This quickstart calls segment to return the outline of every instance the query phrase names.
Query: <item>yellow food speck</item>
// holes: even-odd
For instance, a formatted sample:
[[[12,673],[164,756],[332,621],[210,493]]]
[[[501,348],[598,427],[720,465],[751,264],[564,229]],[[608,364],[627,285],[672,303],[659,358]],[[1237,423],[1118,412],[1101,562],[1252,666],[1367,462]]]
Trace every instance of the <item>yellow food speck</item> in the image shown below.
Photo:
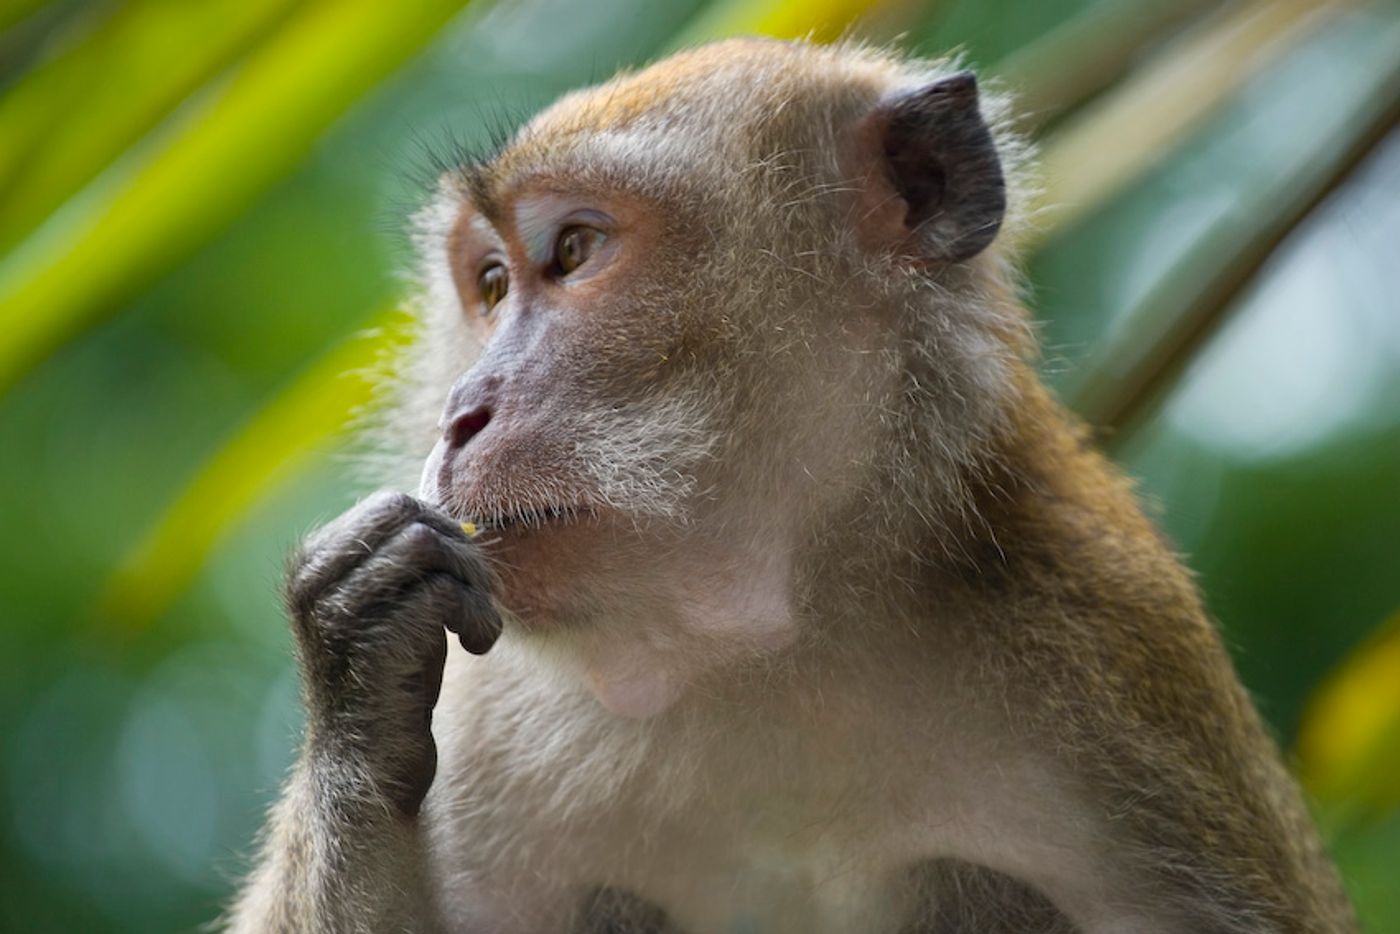
[[[464,532],[470,537],[474,537],[477,533],[478,529],[475,523],[468,521],[460,523]]]

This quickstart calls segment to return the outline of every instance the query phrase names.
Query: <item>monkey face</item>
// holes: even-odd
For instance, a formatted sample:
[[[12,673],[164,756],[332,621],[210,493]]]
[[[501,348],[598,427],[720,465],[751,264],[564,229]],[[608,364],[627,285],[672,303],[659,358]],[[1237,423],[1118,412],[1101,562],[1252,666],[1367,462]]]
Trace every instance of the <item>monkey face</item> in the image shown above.
[[[925,83],[859,63],[834,77],[826,60],[779,44],[754,42],[716,71],[703,50],[657,67],[670,70],[571,96],[538,117],[491,159],[450,172],[442,184],[430,276],[453,320],[438,339],[466,332],[479,354],[440,365],[452,381],[422,477],[422,495],[488,530],[483,539],[500,575],[499,599],[525,630],[545,634],[623,625],[649,644],[766,647],[791,639],[802,567],[804,547],[835,524],[868,518],[870,503],[889,503],[896,460],[919,445],[945,459],[958,456],[969,429],[920,414],[920,423],[899,422],[912,393],[941,392],[937,404],[962,417],[983,395],[973,383],[1004,348],[978,324],[942,319],[931,308],[995,234],[1000,220],[1002,183],[994,146],[977,110],[975,86],[965,74]],[[910,386],[910,357],[934,343],[908,331],[932,326],[942,348],[992,348],[984,359],[924,359]],[[771,106],[780,89],[748,90],[791,80],[781,111]]]
[[[555,186],[497,186],[489,215],[474,203],[462,202],[445,248],[464,325],[475,335],[481,353],[448,391],[435,445],[424,467],[420,493],[484,529],[479,539],[496,569],[498,598],[527,638],[570,638],[609,646],[607,653],[580,652],[597,695],[618,712],[647,713],[667,704],[682,683],[675,667],[636,647],[658,639],[699,639],[714,648],[776,646],[791,637],[791,531],[787,508],[765,515],[759,493],[770,457],[754,412],[745,413],[743,334],[732,321],[740,308],[714,284],[720,275],[712,232],[688,224],[684,202],[662,203],[654,193],[590,187],[562,192]]]
[[[742,274],[711,229],[686,224],[686,205],[637,191],[589,190],[566,192],[527,185],[495,193],[490,217],[470,203],[462,205],[446,250],[464,319],[482,344],[481,354],[450,389],[422,480],[423,494],[483,528],[500,572],[502,601],[528,626],[582,625],[611,606],[696,604],[697,570],[720,586],[760,564],[790,572],[791,555],[809,504],[822,499],[822,483],[850,459],[844,444],[865,445],[853,396],[853,342],[879,338],[876,330],[856,319],[824,325],[824,340],[797,321],[775,330],[767,320],[785,296],[767,294],[778,277],[762,266]],[[734,276],[752,275],[757,295],[736,299]],[[753,605],[778,602],[767,594],[744,598]]]
[[[447,256],[464,323],[483,349],[450,389],[439,424],[440,436],[423,470],[422,493],[482,527],[502,570],[502,597],[524,620],[550,619],[552,625],[583,615],[580,581],[624,578],[617,571],[672,538],[693,509],[699,474],[716,436],[694,375],[670,364],[686,338],[675,305],[665,305],[656,257],[685,249],[664,213],[638,194],[596,190],[560,191],[557,182],[550,186],[524,185],[497,192],[489,215],[473,203],[462,203],[447,242]]]

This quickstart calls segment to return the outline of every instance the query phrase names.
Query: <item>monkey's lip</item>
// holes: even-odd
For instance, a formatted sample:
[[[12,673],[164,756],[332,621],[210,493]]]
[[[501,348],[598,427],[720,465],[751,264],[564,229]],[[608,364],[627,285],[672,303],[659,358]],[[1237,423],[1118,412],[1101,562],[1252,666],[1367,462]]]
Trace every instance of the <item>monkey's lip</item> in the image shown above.
[[[516,529],[533,529],[551,525],[575,523],[591,517],[593,511],[581,506],[554,505],[538,507],[528,507],[505,511],[477,512],[468,518],[482,531],[500,531]]]

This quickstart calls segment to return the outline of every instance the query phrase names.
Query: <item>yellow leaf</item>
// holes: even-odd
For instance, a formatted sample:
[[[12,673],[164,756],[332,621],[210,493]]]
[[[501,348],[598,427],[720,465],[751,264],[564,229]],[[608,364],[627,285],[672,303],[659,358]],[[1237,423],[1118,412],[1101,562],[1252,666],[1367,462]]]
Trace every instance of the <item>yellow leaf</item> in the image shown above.
[[[743,35],[757,35],[783,39],[809,38],[815,41],[831,41],[843,35],[857,19],[881,5],[877,0],[768,0],[761,2],[750,0],[721,0],[708,6],[670,43],[671,48],[682,48],[721,38]]]
[[[78,23],[85,33],[21,76],[0,95],[0,184],[0,250],[18,241],[56,207],[96,175],[192,91],[229,64],[294,5],[294,0],[203,0],[197,3],[170,3],[163,0],[133,0],[117,7],[100,23]]]
[[[340,344],[279,393],[227,441],[184,488],[147,535],[124,560],[107,585],[97,615],[101,624],[130,628],[142,625],[157,617],[178,596],[201,567],[209,550],[253,505],[304,467],[330,439],[342,431],[352,414],[371,401],[378,378],[378,363],[404,330],[406,316],[385,314],[376,319],[377,326]]]
[[[1307,788],[1321,803],[1377,814],[1400,806],[1400,612],[1396,613],[1331,675],[1314,694],[1305,709],[1296,747],[1300,774]]]

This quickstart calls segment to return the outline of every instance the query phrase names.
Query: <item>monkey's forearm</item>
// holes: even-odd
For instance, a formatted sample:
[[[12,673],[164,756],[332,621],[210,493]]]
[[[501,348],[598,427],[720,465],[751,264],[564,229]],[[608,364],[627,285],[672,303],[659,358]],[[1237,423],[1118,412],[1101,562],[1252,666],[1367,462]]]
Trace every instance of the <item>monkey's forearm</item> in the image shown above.
[[[380,493],[363,501],[309,538],[293,560],[287,591],[307,707],[307,739],[295,773],[271,820],[260,863],[228,918],[227,928],[234,931],[418,932],[437,929],[426,894],[417,814],[436,772],[437,753],[430,726],[447,652],[446,626],[458,632],[464,647],[485,652],[501,628],[484,587],[486,569],[460,525],[434,508],[400,493]]]
[[[404,816],[382,795],[364,770],[350,763],[321,760],[305,755],[270,821],[259,862],[222,926],[233,934],[276,932],[426,932],[441,930],[425,886],[424,859],[417,819]]]

